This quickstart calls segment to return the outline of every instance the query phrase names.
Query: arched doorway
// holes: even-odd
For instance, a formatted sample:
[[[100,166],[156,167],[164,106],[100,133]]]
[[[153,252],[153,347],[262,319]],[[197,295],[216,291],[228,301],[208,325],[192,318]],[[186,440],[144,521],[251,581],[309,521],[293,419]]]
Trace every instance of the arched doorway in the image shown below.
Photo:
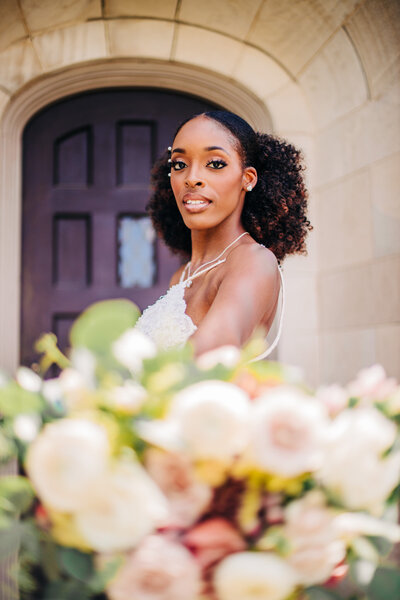
[[[21,363],[30,364],[35,358],[32,345],[43,331],[55,331],[62,348],[66,346],[70,325],[82,310],[92,302],[113,297],[126,297],[136,302],[142,310],[168,287],[168,282],[178,263],[161,241],[156,239],[145,213],[149,192],[149,178],[151,165],[170,143],[177,124],[189,115],[216,107],[206,101],[171,91],[151,89],[125,88],[94,91],[66,98],[45,108],[28,122],[23,137],[23,165],[21,347]]]

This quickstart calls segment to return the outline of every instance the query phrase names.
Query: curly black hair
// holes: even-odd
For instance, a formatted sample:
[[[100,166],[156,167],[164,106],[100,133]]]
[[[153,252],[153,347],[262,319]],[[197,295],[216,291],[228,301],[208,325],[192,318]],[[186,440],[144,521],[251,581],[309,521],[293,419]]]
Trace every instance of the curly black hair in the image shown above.
[[[312,228],[306,215],[308,195],[302,174],[303,168],[301,152],[285,141],[268,134],[256,133],[247,122],[235,114],[225,111],[209,111],[189,118],[179,125],[174,137],[187,122],[199,116],[204,116],[215,121],[225,127],[232,136],[244,168],[251,166],[256,169],[258,176],[257,184],[252,191],[247,192],[242,213],[242,225],[255,241],[269,248],[280,262],[288,254],[299,253],[306,254],[305,239],[307,234]],[[156,230],[173,252],[181,253],[187,255],[191,255],[191,233],[184,223],[178,208],[172,191],[168,174],[170,172],[169,151],[166,151],[154,165],[151,178],[153,190],[147,209]]]

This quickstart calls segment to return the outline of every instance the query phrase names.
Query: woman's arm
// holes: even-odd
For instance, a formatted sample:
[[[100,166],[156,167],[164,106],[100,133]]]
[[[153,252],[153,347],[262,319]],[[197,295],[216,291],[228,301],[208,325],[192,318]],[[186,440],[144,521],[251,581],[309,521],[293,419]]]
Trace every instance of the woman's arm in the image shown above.
[[[261,324],[265,326],[268,321],[275,311],[279,294],[280,280],[277,261],[272,252],[262,247],[247,247],[246,249],[242,246],[240,252],[231,251],[227,261],[225,273],[214,300],[210,308],[195,333],[190,339],[194,346],[196,355],[220,346],[230,344],[240,347],[247,341],[257,326]]]

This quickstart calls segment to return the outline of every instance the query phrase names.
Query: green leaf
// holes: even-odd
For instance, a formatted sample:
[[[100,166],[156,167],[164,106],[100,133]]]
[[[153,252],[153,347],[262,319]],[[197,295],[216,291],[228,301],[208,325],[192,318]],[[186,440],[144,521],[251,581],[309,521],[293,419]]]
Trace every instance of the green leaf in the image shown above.
[[[21,536],[21,532],[20,525],[19,521],[15,520],[9,522],[8,528],[2,528],[0,535],[0,561],[7,557],[13,554],[18,550],[20,542]]]
[[[121,336],[123,332],[134,325],[140,313],[135,304],[125,299],[103,301],[93,304],[84,311],[78,318],[73,325],[70,332],[70,337],[71,345],[76,348],[83,347],[87,348],[93,352],[99,359],[105,359],[114,366],[118,364],[112,355],[111,346],[113,342]]]
[[[22,413],[35,413],[40,412],[44,407],[44,402],[42,398],[39,394],[26,390],[18,385],[15,381],[11,381],[4,387],[0,387],[0,412],[6,417],[14,417]]]
[[[400,598],[400,572],[397,568],[381,567],[377,569],[377,570],[373,579],[369,585],[367,595],[369,600],[394,600]]]
[[[305,590],[306,598],[309,600],[342,600],[342,596],[333,591],[320,586],[314,586]]]
[[[88,589],[81,582],[73,581],[62,581],[60,582],[53,582],[46,586],[43,600],[88,600],[91,595]]]
[[[120,567],[123,563],[123,556],[113,558],[106,562],[105,566],[101,570],[94,573],[94,574],[88,582],[88,586],[93,592],[98,593],[103,592],[107,584],[115,575]]]
[[[86,581],[92,575],[94,570],[93,557],[91,554],[81,552],[72,548],[61,548],[59,554],[61,563],[66,573],[71,576],[81,581]]]
[[[24,477],[15,475],[11,475],[9,476],[0,477],[0,497],[9,501],[14,507],[17,512],[25,513],[30,507],[34,498],[34,493],[31,485],[28,479]]]

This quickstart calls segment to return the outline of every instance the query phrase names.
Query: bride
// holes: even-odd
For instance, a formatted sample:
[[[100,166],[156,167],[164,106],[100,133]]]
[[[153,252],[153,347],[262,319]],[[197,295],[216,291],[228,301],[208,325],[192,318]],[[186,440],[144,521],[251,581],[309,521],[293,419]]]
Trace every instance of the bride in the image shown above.
[[[223,345],[242,346],[258,326],[268,332],[276,315],[280,288],[284,285],[279,263],[288,254],[305,251],[305,237],[311,226],[306,216],[307,194],[303,180],[300,153],[293,146],[266,134],[255,133],[248,123],[235,114],[223,111],[211,111],[190,118],[178,128],[171,146],[155,166],[152,175],[154,191],[148,207],[154,226],[171,250],[191,257],[173,276],[170,289],[154,304],[145,310],[135,326],[147,334],[163,349],[184,344],[189,338],[197,355]],[[274,343],[262,357],[272,352]]]

